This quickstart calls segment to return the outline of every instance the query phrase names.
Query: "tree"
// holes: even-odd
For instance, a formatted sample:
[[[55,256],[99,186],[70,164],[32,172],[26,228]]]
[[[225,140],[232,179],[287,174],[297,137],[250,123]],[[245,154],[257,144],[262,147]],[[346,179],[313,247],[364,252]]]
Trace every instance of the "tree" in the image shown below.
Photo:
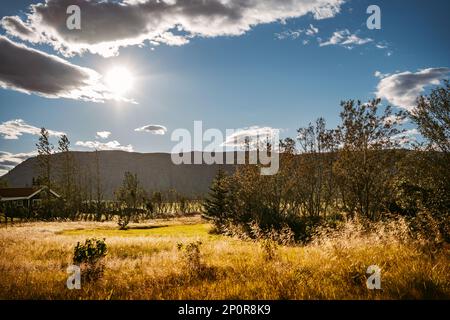
[[[154,212],[151,213],[162,214],[163,212],[163,207],[164,201],[162,193],[159,191],[154,191],[152,195],[150,201],[152,205],[151,205]]]
[[[95,172],[95,177],[96,185],[95,183],[96,189],[96,208],[95,206],[96,214],[96,220],[99,221],[101,220],[103,205],[103,193],[102,189],[101,180],[100,169],[99,154],[98,150],[95,150],[95,165],[96,163]]]
[[[394,171],[397,153],[393,150],[400,145],[396,138],[401,132],[397,127],[406,115],[402,112],[393,114],[390,107],[386,107],[380,114],[379,109],[380,99],[375,99],[367,103],[352,100],[341,102],[343,109],[340,115],[342,123],[337,130],[338,143],[340,147],[334,169],[338,184],[343,208],[351,217],[358,213],[367,218],[374,220],[380,217],[380,215],[387,207],[392,194],[391,185],[391,178]]]
[[[297,139],[300,145],[302,154],[296,173],[300,181],[297,185],[297,196],[303,207],[303,211],[307,212],[311,216],[316,216],[325,215],[328,208],[334,195],[334,182],[332,168],[334,160],[335,145],[334,130],[327,130],[324,118],[318,118],[314,124],[310,123],[308,127],[297,129],[298,134]]]
[[[425,150],[420,144],[414,152],[410,152],[403,162],[401,169],[401,179],[398,185],[398,200],[402,209],[412,215],[425,211],[430,213],[440,221],[441,232],[449,239],[450,235],[450,138],[450,82],[445,80],[444,85],[433,89],[429,95],[419,97],[417,105],[408,115],[419,131],[426,140]]]
[[[38,179],[39,183],[47,188],[44,199],[43,203],[43,207],[48,218],[51,212],[51,196],[49,191],[52,187],[52,171],[51,156],[53,153],[53,146],[49,140],[49,132],[45,128],[41,128],[40,136],[37,144],[36,144],[38,155],[37,157],[39,174]]]
[[[76,211],[76,201],[75,174],[75,170],[74,161],[71,153],[70,152],[70,141],[66,135],[62,135],[58,142],[58,150],[62,155],[62,161],[60,167],[59,183],[61,192],[65,200],[65,207],[69,215],[73,217]]]
[[[295,147],[296,143],[294,139],[288,137],[283,140],[281,140],[279,141],[279,145],[281,153],[292,155],[295,154],[296,149]]]
[[[137,212],[139,207],[142,206],[145,201],[145,193],[141,186],[136,174],[133,174],[129,172],[125,172],[123,181],[121,186],[116,192],[116,199],[121,203],[124,210],[119,218],[119,225],[123,230]]]
[[[221,169],[219,169],[216,176],[213,181],[208,195],[204,202],[204,216],[210,219],[213,219],[216,225],[221,225],[224,223],[227,216],[228,208],[228,181],[226,173]]]
[[[39,167],[39,180],[41,184],[51,189],[51,159],[50,159],[54,149],[52,145],[49,140],[49,133],[45,128],[41,128],[40,135],[38,142],[36,145],[38,154],[37,158]]]
[[[419,131],[429,142],[429,148],[449,154],[450,152],[450,80],[444,80],[444,86],[433,89],[429,96],[421,96],[419,97],[417,106],[409,112],[409,116],[414,123],[416,124]]]

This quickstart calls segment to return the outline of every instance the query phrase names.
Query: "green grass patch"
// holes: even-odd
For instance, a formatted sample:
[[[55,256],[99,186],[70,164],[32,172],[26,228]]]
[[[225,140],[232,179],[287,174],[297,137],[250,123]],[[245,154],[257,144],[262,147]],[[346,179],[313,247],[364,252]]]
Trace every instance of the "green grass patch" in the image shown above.
[[[89,229],[66,230],[61,233],[63,235],[79,235],[105,237],[189,237],[212,238],[221,237],[216,235],[212,235],[208,233],[211,228],[211,224],[191,224],[187,225],[156,226],[149,228],[132,228],[125,230],[107,228]]]

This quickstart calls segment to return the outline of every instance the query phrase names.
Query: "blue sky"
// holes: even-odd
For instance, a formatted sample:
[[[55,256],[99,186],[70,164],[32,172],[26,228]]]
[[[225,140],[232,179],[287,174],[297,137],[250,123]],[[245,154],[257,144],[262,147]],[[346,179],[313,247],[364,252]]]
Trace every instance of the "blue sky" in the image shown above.
[[[189,43],[178,46],[162,43],[156,46],[146,40],[140,45],[121,46],[116,57],[105,57],[87,50],[81,54],[66,55],[48,42],[34,43],[3,28],[0,33],[15,44],[21,44],[58,57],[78,66],[94,70],[103,76],[116,67],[125,67],[133,79],[133,87],[126,94],[134,103],[106,99],[102,102],[85,101],[75,98],[48,98],[30,90],[11,85],[0,70],[0,83],[9,88],[0,89],[0,121],[3,125],[2,130],[9,130],[8,121],[20,119],[27,125],[67,133],[75,150],[93,150],[86,147],[76,146],[76,142],[97,141],[103,144],[114,140],[139,152],[170,152],[175,143],[170,140],[170,133],[178,127],[193,130],[193,120],[202,120],[204,128],[243,128],[255,126],[282,129],[281,136],[295,136],[296,129],[321,116],[325,117],[331,128],[339,122],[340,101],[349,98],[365,100],[381,95],[385,102],[400,108],[409,108],[407,102],[418,92],[425,92],[436,84],[436,79],[448,78],[450,50],[449,38],[450,22],[448,16],[450,1],[380,1],[350,0],[338,5],[339,10],[332,17],[317,20],[313,13],[301,14],[295,18],[267,23],[259,23],[240,35],[193,36],[189,38]],[[0,129],[0,152],[8,157],[33,151],[37,136],[27,129],[15,139],[8,138]],[[25,22],[29,4],[42,2],[8,0],[1,3],[0,17],[18,16]],[[368,30],[366,9],[371,3],[381,7],[381,30]],[[148,132],[136,132],[135,129],[150,124],[167,127],[165,135]],[[97,131],[112,132],[106,139],[96,138]],[[334,33],[338,33],[337,42],[327,45]],[[383,89],[378,87],[383,80]],[[341,43],[349,39],[348,45]],[[18,59],[17,64],[24,67]]]

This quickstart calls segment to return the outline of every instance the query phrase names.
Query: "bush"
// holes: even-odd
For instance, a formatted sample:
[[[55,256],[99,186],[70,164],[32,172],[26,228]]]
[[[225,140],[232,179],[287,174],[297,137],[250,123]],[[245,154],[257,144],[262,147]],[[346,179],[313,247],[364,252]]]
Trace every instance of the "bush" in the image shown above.
[[[409,219],[409,226],[411,233],[415,239],[427,244],[429,246],[436,247],[440,247],[445,243],[449,243],[450,238],[449,233],[450,227],[450,223],[449,214],[443,213],[440,215],[434,215],[426,209],[422,209],[413,217]]]
[[[107,246],[104,240],[92,238],[90,239],[86,239],[84,245],[78,242],[74,249],[73,260],[74,264],[79,265],[82,273],[82,276],[85,280],[90,281],[96,280],[102,277],[104,270],[104,265],[103,260],[107,253]]]
[[[200,247],[203,243],[200,241],[195,241],[185,245],[182,243],[178,243],[177,246],[178,249],[181,253],[182,266],[185,271],[190,279],[214,279],[216,275],[216,271],[214,267],[209,267],[202,262]]]
[[[118,225],[120,230],[126,230],[128,227],[128,223],[129,225],[130,220],[129,216],[119,216],[118,221]]]
[[[177,245],[178,250],[182,253],[182,257],[181,257],[183,264],[188,272],[188,273],[193,274],[197,274],[203,267],[201,260],[200,247],[202,243],[201,241],[190,242],[186,245],[179,243]]]
[[[277,255],[277,252],[278,246],[276,242],[270,239],[263,239],[260,244],[261,248],[263,251],[263,257],[265,261],[271,261],[275,259]]]

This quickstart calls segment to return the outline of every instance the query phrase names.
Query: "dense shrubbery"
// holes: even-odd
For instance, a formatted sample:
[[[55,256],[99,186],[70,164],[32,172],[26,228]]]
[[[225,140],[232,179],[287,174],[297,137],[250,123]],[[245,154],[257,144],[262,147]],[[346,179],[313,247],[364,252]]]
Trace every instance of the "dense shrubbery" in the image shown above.
[[[244,165],[239,167],[233,175],[227,176],[220,171],[212,185],[209,196],[205,202],[205,216],[213,220],[217,232],[253,238],[269,238],[288,230],[297,241],[307,242],[320,226],[338,226],[340,221],[355,219],[371,221],[381,221],[397,216],[407,216],[412,229],[417,228],[420,217],[430,216],[436,229],[428,231],[428,235],[433,236],[438,232],[444,241],[449,241],[450,183],[450,163],[449,82],[446,87],[437,89],[428,97],[419,99],[416,113],[409,115],[429,143],[413,144],[398,126],[407,115],[402,112],[393,115],[390,108],[379,109],[380,100],[374,100],[366,104],[353,101],[342,102],[341,123],[335,130],[327,130],[323,118],[298,131],[298,149],[295,141],[289,138],[280,142],[280,168],[278,174],[271,176],[260,175],[259,165]],[[405,150],[405,143],[409,143],[412,150]]]

